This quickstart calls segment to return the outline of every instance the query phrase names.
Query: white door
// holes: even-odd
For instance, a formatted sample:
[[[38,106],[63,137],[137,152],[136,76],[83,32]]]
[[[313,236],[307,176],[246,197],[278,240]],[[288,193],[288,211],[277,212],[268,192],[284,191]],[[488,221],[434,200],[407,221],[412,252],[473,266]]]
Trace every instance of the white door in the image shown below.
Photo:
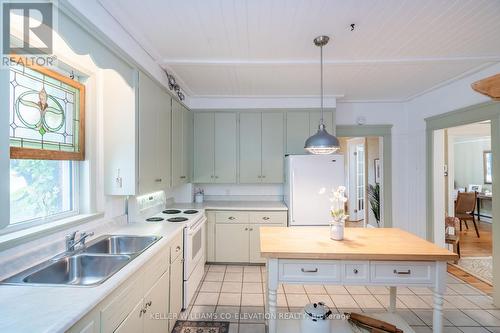
[[[365,138],[348,139],[349,167],[349,221],[359,221],[364,219],[365,212],[366,196],[365,171]]]

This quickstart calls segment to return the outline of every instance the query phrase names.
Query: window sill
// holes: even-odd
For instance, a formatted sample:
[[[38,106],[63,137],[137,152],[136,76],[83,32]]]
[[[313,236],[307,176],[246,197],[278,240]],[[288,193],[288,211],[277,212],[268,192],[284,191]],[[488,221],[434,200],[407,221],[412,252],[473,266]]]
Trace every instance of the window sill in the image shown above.
[[[89,222],[96,219],[104,217],[104,213],[94,213],[92,214],[82,214],[62,219],[56,221],[33,227],[0,235],[0,251],[40,238],[65,229]]]

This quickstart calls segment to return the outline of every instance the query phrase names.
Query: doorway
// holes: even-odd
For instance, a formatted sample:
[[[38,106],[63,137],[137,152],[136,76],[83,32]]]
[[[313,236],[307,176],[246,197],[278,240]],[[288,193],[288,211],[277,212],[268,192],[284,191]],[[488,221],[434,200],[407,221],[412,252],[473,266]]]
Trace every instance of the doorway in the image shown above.
[[[427,127],[427,203],[428,239],[442,246],[446,246],[449,228],[445,227],[445,216],[456,216],[463,220],[467,220],[468,229],[464,222],[453,221],[452,234],[454,229],[460,240],[460,251],[463,259],[484,257],[489,258],[488,262],[470,264],[468,269],[466,263],[457,263],[462,270],[485,281],[489,280],[493,288],[493,300],[496,305],[500,304],[500,275],[496,273],[500,264],[500,226],[495,221],[500,215],[500,202],[493,193],[500,193],[499,183],[494,180],[500,178],[500,103],[486,103],[481,105],[466,108],[426,119]],[[472,206],[464,209],[460,199],[468,197]],[[489,279],[480,273],[488,265]]]
[[[381,214],[383,203],[383,191],[382,178],[383,170],[382,166],[383,156],[383,142],[382,137],[372,136],[374,137],[340,137],[340,151],[345,157],[345,182],[347,190],[347,198],[346,209],[349,215],[348,222],[349,226],[376,227],[382,226],[382,222]]]
[[[445,216],[460,217],[453,227],[449,227],[445,233],[446,244],[453,243],[456,252],[460,252],[460,258],[455,264],[463,270],[492,285],[492,191],[493,181],[492,177],[491,140],[491,121],[487,120],[479,122],[452,127],[441,130],[443,138],[444,175],[444,204]],[[468,201],[463,199],[468,197],[473,199]],[[470,213],[464,215],[464,211],[470,211]]]

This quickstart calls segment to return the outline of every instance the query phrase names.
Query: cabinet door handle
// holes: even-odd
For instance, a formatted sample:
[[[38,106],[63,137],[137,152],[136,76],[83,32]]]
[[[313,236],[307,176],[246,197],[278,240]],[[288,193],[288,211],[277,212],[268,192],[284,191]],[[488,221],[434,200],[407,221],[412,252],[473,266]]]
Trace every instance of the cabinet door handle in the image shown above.
[[[179,246],[176,247],[176,252],[179,252],[181,249],[181,247]]]
[[[307,269],[301,268],[301,271],[304,273],[316,273],[318,272],[318,268],[312,269]]]
[[[356,274],[360,273],[359,272],[358,269],[354,268],[356,269],[353,269],[353,273]]]
[[[265,220],[269,220],[270,218],[266,216],[261,219]]]
[[[184,176],[180,176],[180,179],[186,179],[188,177]]]
[[[235,220],[235,217],[231,216],[227,218],[230,220]]]
[[[250,229],[246,228],[243,230],[247,231]]]
[[[261,178],[266,178],[266,176],[264,175],[262,175]]]
[[[250,228],[249,231],[253,231],[253,228]]]
[[[162,182],[162,179],[161,178],[157,178],[156,180],[155,178],[155,182]]]
[[[394,269],[393,273],[399,275],[409,275],[411,274],[411,270],[409,269],[406,271],[399,271],[395,269]]]
[[[220,176],[215,176],[216,179],[220,178],[218,177]]]
[[[259,178],[259,179],[263,177],[260,175],[256,177]]]

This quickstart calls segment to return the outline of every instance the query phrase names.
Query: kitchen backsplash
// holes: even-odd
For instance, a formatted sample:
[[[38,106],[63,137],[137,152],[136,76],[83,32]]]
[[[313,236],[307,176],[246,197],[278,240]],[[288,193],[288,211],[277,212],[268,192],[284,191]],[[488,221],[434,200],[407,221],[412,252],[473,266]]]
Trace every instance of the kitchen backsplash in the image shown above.
[[[283,201],[283,184],[206,184],[194,184],[193,189],[204,189],[204,200],[209,201],[215,201],[219,200],[228,201]]]

